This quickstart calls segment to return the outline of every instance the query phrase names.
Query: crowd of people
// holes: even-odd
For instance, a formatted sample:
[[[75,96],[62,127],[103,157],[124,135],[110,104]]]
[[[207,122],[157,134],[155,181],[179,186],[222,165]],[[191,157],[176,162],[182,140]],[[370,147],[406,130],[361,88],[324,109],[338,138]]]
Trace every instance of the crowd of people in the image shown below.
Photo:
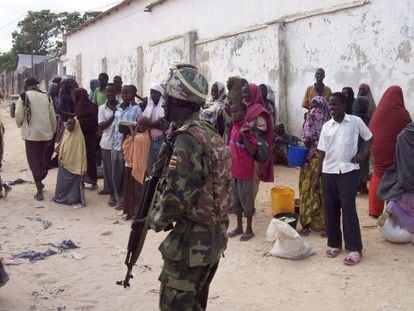
[[[170,297],[180,296],[182,301],[192,301],[205,307],[209,281],[213,278],[220,256],[226,247],[227,239],[239,236],[241,241],[247,241],[254,237],[253,224],[256,197],[260,182],[274,182],[274,163],[287,164],[288,145],[300,141],[308,150],[304,165],[300,168],[299,189],[301,235],[306,236],[315,230],[328,239],[326,257],[337,257],[344,247],[348,253],[344,260],[346,266],[360,263],[363,248],[356,206],[356,194],[369,194],[369,215],[376,218],[383,214],[384,200],[388,201],[387,213],[394,214],[400,225],[409,231],[414,232],[413,175],[414,169],[409,161],[413,145],[412,119],[405,108],[402,89],[396,85],[388,88],[377,106],[367,84],[360,84],[356,98],[352,87],[345,87],[339,92],[334,92],[324,84],[325,72],[321,67],[315,71],[315,83],[307,88],[302,104],[305,114],[300,138],[288,135],[283,124],[279,124],[274,94],[270,85],[252,83],[241,77],[229,77],[226,86],[217,80],[208,90],[207,82],[194,66],[184,65],[170,70],[170,74],[164,83],[151,85],[148,97],[142,98],[134,85],[123,85],[121,76],[115,76],[111,84],[107,73],[102,73],[90,83],[91,92],[78,86],[75,77],[69,76],[54,79],[47,94],[38,89],[39,82],[34,78],[28,78],[16,108],[16,124],[21,127],[28,161],[36,186],[35,200],[43,200],[43,181],[51,167],[59,166],[53,202],[81,207],[86,206],[84,184],[90,185],[89,190],[97,190],[98,175],[103,172],[103,187],[97,194],[109,196],[108,205],[124,212],[126,220],[137,215],[145,177],[156,172],[155,163],[164,157],[163,144],[167,138],[173,141],[174,147],[163,173],[167,177],[159,201],[150,216],[152,227],[157,231],[168,228],[175,221],[175,227],[160,248],[165,261],[161,279],[160,307],[168,305]],[[183,220],[192,222],[191,237],[187,238],[186,250],[196,248],[203,254],[186,259],[170,247],[188,234],[186,225],[181,226]],[[186,276],[181,269],[209,279],[194,297],[181,287]],[[227,208],[236,215],[236,227],[228,232]],[[215,250],[201,250],[200,241]],[[218,240],[203,235],[205,230]],[[3,184],[5,195],[11,190]],[[200,281],[186,280],[193,285]],[[200,266],[205,270],[190,270]],[[244,230],[243,215],[247,222]],[[3,129],[0,119],[0,134]],[[226,182],[232,178],[231,186]]]

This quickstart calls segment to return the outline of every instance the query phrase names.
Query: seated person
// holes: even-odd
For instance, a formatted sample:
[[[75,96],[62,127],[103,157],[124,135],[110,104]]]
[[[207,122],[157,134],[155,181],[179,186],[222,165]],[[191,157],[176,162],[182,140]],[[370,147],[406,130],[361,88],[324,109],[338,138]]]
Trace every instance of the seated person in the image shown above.
[[[288,153],[288,145],[294,145],[294,146],[298,145],[299,140],[296,136],[290,135],[286,132],[285,128],[283,123],[279,123],[275,129],[274,134],[273,152],[274,156],[274,164],[288,165],[287,155]]]
[[[394,222],[402,228],[409,232],[414,233],[414,164],[413,160],[414,156],[414,121],[405,127],[397,137],[397,141],[394,165],[386,171],[381,180],[378,192],[378,194],[382,199],[387,201],[387,206],[383,215],[379,218],[378,223],[380,226],[384,224],[385,220],[388,216],[393,218]]]

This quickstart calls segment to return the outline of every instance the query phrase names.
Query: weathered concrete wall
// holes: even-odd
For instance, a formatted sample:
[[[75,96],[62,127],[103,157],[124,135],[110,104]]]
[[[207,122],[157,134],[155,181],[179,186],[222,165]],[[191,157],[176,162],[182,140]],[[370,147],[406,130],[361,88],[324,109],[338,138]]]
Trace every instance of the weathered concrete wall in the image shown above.
[[[180,37],[164,42],[153,42],[149,47],[144,50],[144,70],[143,93],[148,95],[151,84],[161,82],[165,78],[169,68],[173,62],[179,62],[184,60],[188,60],[189,55],[185,51],[184,46],[185,44],[184,39],[181,35]]]
[[[107,71],[110,76],[120,74],[126,83],[136,83],[136,69],[134,65],[136,48],[141,46],[145,49],[151,49],[151,43],[157,41],[163,41],[169,38],[180,36],[195,30],[199,40],[217,37],[229,32],[237,32],[249,26],[261,25],[267,22],[286,16],[354,2],[356,0],[322,0],[317,2],[310,0],[274,1],[262,0],[239,0],[236,5],[233,1],[209,0],[197,0],[197,2],[186,0],[167,1],[163,4],[154,8],[151,13],[144,12],[144,7],[154,1],[150,0],[136,0],[101,20],[67,37],[67,53],[61,58],[68,74],[76,74],[76,55],[82,54],[82,78],[84,87],[91,78],[96,78],[101,70],[101,60],[106,56],[108,63]],[[183,47],[187,55],[183,55],[183,61],[190,61],[192,57],[187,48]],[[225,73],[220,71],[215,75],[223,77]],[[191,18],[184,18],[183,11],[186,17],[191,16]],[[145,64],[149,61],[144,59]]]
[[[313,84],[315,68],[324,67],[326,71],[325,83],[335,91],[339,91],[345,86],[352,86],[356,92],[359,84],[365,82],[370,85],[377,104],[388,85],[396,84],[401,86],[405,95],[406,105],[410,111],[414,113],[414,67],[412,63],[414,59],[414,20],[412,16],[414,9],[414,1],[404,1],[374,0],[371,4],[361,7],[342,11],[332,14],[316,16],[287,24],[286,28],[287,46],[287,100],[289,123],[289,129],[295,133],[300,133],[304,110],[300,105],[307,85]]]
[[[249,0],[231,1],[209,0],[182,0],[168,1],[154,8],[151,13],[144,12],[144,7],[154,1],[148,0],[137,0],[67,38],[67,53],[60,59],[68,74],[75,74],[81,66],[83,86],[88,86],[90,79],[97,77],[102,70],[102,59],[106,58],[107,71],[111,78],[115,75],[121,75],[126,84],[134,83],[147,95],[149,86],[154,82],[160,82],[166,75],[169,65],[174,61],[183,61],[196,63],[208,77],[211,83],[216,80],[225,82],[230,75],[239,75],[257,83],[270,83],[275,90],[282,122],[288,122],[288,128],[295,134],[299,134],[302,124],[304,110],[299,106],[306,86],[312,83],[314,70],[318,67],[325,67],[327,75],[325,82],[336,91],[347,85],[356,88],[360,82],[370,83],[377,101],[387,86],[393,83],[401,85],[404,89],[409,108],[414,112],[414,85],[413,68],[410,64],[413,52],[414,22],[410,17],[414,11],[414,2],[410,0],[393,1],[387,0],[295,0],[287,1]],[[81,65],[76,65],[76,55],[81,55]]]
[[[196,43],[197,64],[202,72],[206,75],[211,84],[215,81],[219,81],[226,82],[229,76],[238,76],[246,78],[249,81],[254,81],[259,84],[263,83],[272,85],[275,89],[275,95],[278,99],[278,88],[280,75],[279,70],[280,61],[279,56],[279,24],[273,24],[240,34],[236,34],[228,37],[210,41],[200,41]]]

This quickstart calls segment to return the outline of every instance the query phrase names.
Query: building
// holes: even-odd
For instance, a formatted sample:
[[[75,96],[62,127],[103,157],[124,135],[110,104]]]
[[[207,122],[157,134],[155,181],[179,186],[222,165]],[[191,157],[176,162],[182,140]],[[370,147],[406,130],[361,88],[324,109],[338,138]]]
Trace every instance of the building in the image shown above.
[[[410,18],[414,10],[414,1],[408,0],[395,1],[383,0],[286,0],[242,0],[236,1],[224,0],[126,0],[66,35],[67,50],[60,60],[61,72],[75,75],[84,87],[101,72],[107,72],[110,76],[121,75],[125,83],[136,84],[140,93],[146,95],[151,84],[164,78],[172,61],[184,61],[196,64],[212,83],[217,80],[225,82],[230,75],[238,75],[256,83],[269,83],[275,90],[280,121],[287,123],[289,130],[295,134],[300,134],[304,112],[301,103],[306,87],[313,82],[315,69],[322,66],[326,71],[325,83],[335,90],[341,90],[343,86],[350,86],[356,89],[361,82],[369,83],[377,102],[389,84],[398,84],[403,88],[408,109],[414,112],[414,66],[410,65],[414,58],[414,19]]]

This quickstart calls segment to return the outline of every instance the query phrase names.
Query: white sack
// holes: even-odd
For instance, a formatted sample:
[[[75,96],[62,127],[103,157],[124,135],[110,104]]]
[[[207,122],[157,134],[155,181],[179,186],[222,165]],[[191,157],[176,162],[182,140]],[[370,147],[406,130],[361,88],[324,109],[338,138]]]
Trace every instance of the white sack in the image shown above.
[[[274,242],[273,246],[269,253],[273,256],[290,259],[300,259],[305,258],[315,253],[310,245],[299,235],[297,231],[288,224],[280,220],[273,218],[267,229],[266,233],[266,237],[268,241]]]
[[[391,215],[385,221],[384,225],[383,226],[379,226],[380,231],[384,234],[385,239],[391,242],[396,243],[404,243],[413,242],[414,244],[414,234],[409,232],[406,230],[402,228],[397,224],[395,222]]]

